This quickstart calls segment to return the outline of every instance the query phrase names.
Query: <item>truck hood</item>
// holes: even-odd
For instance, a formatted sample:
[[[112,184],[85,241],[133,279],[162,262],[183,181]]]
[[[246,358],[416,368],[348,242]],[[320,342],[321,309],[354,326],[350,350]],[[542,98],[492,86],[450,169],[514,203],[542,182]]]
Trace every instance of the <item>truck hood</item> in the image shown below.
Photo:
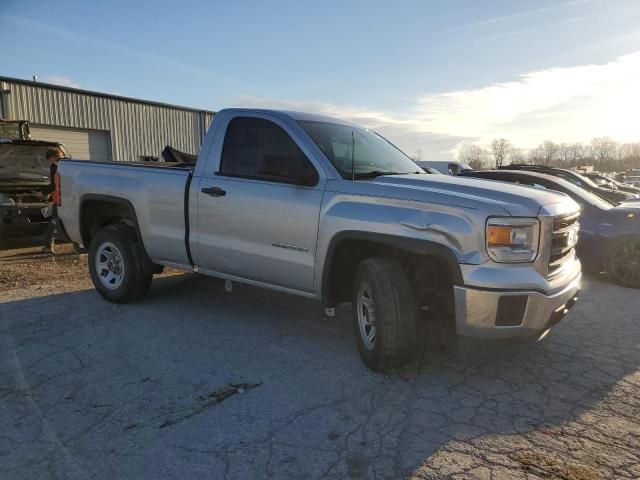
[[[559,203],[575,203],[570,198],[562,193],[498,181],[451,176],[449,175],[412,174],[406,175],[378,176],[370,182],[382,186],[392,186],[399,190],[404,190],[409,198],[412,193],[431,192],[446,201],[446,197],[458,204],[464,204],[469,207],[473,207],[479,203],[490,204],[499,207],[509,214],[515,216],[537,216],[542,206]]]

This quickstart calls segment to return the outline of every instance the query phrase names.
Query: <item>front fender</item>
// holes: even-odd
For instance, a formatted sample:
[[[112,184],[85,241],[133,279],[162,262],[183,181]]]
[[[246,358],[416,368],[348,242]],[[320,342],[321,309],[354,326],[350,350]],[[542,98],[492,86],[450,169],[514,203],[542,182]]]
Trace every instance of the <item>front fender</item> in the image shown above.
[[[326,290],[327,275],[335,248],[342,240],[351,239],[371,241],[418,253],[433,255],[443,259],[449,267],[454,280],[462,285],[462,277],[459,264],[480,264],[487,261],[484,246],[484,228],[485,216],[474,210],[467,210],[460,207],[409,201],[398,199],[385,199],[339,194],[335,194],[329,198],[325,198],[321,212],[317,251],[317,266],[314,283],[316,291],[322,292]]]

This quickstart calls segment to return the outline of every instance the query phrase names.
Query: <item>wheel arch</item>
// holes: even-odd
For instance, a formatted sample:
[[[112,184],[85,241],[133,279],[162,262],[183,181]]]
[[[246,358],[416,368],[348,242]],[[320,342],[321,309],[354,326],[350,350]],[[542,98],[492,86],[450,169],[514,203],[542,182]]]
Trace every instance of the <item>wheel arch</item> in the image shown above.
[[[83,245],[88,248],[92,238],[99,229],[105,226],[116,223],[122,223],[130,225],[134,230],[138,241],[144,246],[135,209],[133,205],[129,200],[105,194],[84,194],[80,200],[80,215],[79,219],[80,227],[80,233]]]
[[[448,276],[448,281],[454,285],[463,285],[463,278],[457,258],[448,247],[429,240],[378,233],[359,231],[343,231],[336,234],[330,241],[324,263],[321,284],[321,296],[325,306],[334,306],[344,299],[344,294],[339,293],[344,283],[349,281],[355,274],[355,269],[360,261],[375,255],[386,256],[410,255],[419,256],[436,262],[439,267],[443,269]]]

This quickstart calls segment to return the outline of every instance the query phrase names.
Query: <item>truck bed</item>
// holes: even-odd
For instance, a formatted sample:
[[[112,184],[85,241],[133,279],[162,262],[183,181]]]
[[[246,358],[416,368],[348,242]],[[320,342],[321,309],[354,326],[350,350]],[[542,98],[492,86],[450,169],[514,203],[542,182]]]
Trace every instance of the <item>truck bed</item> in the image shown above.
[[[131,162],[99,162],[62,159],[60,163],[58,172],[60,176],[62,207],[59,211],[64,225],[70,229],[79,229],[82,212],[80,206],[87,201],[114,201],[131,208],[135,213],[138,226],[147,253],[154,262],[173,265],[190,265],[185,239],[187,234],[186,220],[188,216],[185,199],[195,165],[190,164]],[[71,238],[79,239],[83,234],[79,231],[67,231]],[[70,218],[69,215],[76,215],[80,218]]]

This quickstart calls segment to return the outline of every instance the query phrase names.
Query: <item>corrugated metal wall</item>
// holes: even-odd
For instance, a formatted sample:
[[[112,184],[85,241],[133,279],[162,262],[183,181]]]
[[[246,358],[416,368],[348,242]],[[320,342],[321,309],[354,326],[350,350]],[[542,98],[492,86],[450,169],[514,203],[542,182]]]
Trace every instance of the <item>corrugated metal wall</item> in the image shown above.
[[[180,150],[190,153],[197,154],[204,135],[214,116],[214,112],[193,110],[114,97],[37,84],[24,83],[3,79],[0,83],[0,90],[4,90],[5,118],[24,119],[36,124],[66,127],[109,131],[112,144],[112,158],[117,161],[137,161],[141,155],[157,156],[165,145],[169,144]]]

